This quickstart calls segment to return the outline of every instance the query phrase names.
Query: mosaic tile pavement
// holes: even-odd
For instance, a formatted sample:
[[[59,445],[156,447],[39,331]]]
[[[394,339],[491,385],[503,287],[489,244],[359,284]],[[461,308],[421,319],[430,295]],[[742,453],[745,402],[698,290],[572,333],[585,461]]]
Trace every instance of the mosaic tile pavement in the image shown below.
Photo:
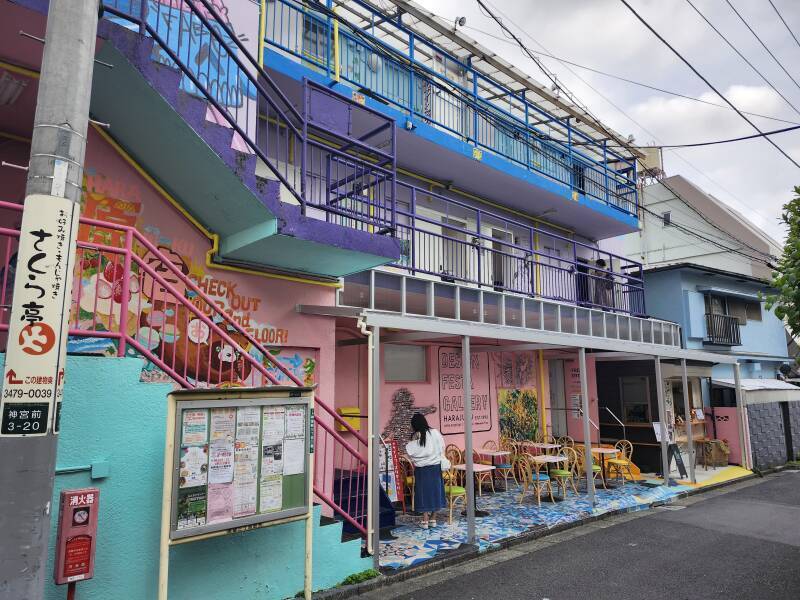
[[[484,550],[506,539],[515,537],[533,529],[549,528],[617,510],[633,511],[646,509],[654,503],[671,499],[692,488],[683,485],[650,487],[636,483],[629,483],[611,490],[597,489],[597,504],[593,509],[584,492],[576,496],[571,490],[565,501],[553,503],[542,501],[541,507],[537,507],[535,496],[526,494],[523,504],[519,503],[520,488],[511,482],[508,491],[499,491],[493,494],[487,493],[477,499],[478,510],[490,511],[489,516],[476,519],[476,533],[479,540],[479,550]],[[391,531],[397,539],[381,542],[380,566],[389,569],[399,569],[413,566],[458,548],[466,542],[466,519],[460,516],[462,506],[458,505],[455,510],[452,524],[447,523],[448,514],[446,510],[437,513],[438,527],[426,530],[419,527],[421,517],[397,512],[398,526]]]

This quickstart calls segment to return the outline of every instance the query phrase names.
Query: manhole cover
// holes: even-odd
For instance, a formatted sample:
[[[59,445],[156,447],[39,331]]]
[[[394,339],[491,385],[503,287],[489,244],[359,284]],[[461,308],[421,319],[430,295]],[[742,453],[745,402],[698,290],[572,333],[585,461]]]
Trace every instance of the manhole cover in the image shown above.
[[[686,508],[686,506],[678,505],[665,505],[658,508],[661,510],[672,511],[676,511],[681,510]]]

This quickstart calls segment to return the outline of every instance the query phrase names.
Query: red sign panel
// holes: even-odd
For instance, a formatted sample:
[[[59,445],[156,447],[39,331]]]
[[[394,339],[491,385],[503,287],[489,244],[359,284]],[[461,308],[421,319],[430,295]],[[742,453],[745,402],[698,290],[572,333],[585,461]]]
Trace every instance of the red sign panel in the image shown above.
[[[60,497],[58,531],[54,570],[54,580],[56,584],[64,584],[89,579],[93,576],[99,505],[99,490],[94,487],[75,490],[62,490]]]

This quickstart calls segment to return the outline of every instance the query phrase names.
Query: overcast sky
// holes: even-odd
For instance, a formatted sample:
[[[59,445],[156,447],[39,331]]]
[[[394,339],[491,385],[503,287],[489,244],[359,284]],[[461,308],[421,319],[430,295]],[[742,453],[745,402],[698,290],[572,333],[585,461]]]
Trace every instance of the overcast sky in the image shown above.
[[[532,50],[546,50],[555,56],[664,89],[722,104],[719,98],[635,18],[619,0],[484,0],[521,38]],[[590,110],[620,133],[634,135],[637,144],[680,144],[717,140],[756,133],[735,112],[656,92],[573,67],[575,72],[629,115],[622,114],[561,63],[545,57],[544,62]],[[790,199],[793,186],[800,185],[800,171],[762,138],[712,147],[664,152],[667,175],[681,174],[733,207],[781,242],[785,235],[777,219],[782,205]],[[632,6],[740,109],[800,123],[800,114],[792,108],[734,53],[684,0],[629,0]],[[691,0],[794,106],[800,107],[800,88],[785,74],[723,0]],[[467,20],[464,32],[540,81],[549,84],[536,65],[519,50],[515,43],[504,38],[498,25],[481,12],[475,0],[417,0],[426,8],[451,21],[463,15]],[[768,0],[730,0],[792,76],[800,84],[800,47],[777,17]],[[772,0],[793,31],[800,39],[800,0]],[[794,159],[800,163],[800,130],[772,137]],[[764,131],[788,127],[792,124],[758,117],[750,117]]]

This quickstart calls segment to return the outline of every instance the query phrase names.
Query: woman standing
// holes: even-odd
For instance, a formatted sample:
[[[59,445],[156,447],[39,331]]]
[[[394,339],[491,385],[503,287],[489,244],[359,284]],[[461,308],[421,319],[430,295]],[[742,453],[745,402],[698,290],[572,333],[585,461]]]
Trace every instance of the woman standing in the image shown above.
[[[445,507],[446,503],[445,491],[442,476],[442,461],[444,450],[444,441],[440,432],[430,427],[422,414],[416,412],[411,419],[411,424],[414,434],[412,441],[406,445],[406,451],[414,466],[414,502],[415,510],[423,513],[422,528],[426,529],[437,525],[435,517],[435,512]]]

